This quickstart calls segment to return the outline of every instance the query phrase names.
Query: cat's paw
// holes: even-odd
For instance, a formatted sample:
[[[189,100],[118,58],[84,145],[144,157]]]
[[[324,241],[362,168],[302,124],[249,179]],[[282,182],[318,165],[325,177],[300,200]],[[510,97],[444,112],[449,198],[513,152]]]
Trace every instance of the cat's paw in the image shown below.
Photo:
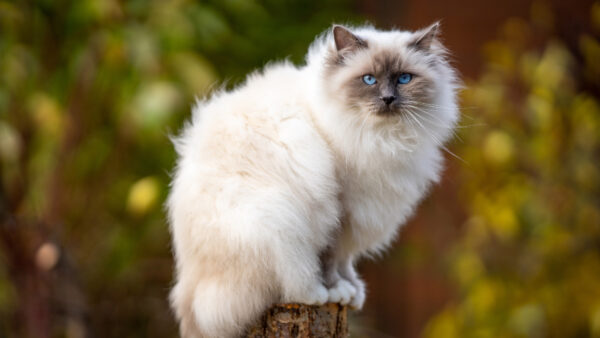
[[[326,287],[320,284],[314,288],[314,289],[312,293],[311,301],[312,302],[307,304],[321,305],[326,303],[328,299],[328,292]]]
[[[295,297],[291,302],[293,302],[310,305],[321,305],[325,304],[328,300],[329,293],[326,287],[321,284],[316,284],[318,285],[313,286],[310,291],[306,293],[299,297]]]
[[[340,279],[333,287],[329,289],[329,302],[335,303],[339,303],[343,305],[347,304],[354,298],[357,291],[355,287],[348,281],[344,279]]]
[[[356,287],[356,292],[349,303],[349,307],[354,310],[359,310],[363,307],[365,300],[366,296],[364,283],[360,280],[356,280],[355,289]]]

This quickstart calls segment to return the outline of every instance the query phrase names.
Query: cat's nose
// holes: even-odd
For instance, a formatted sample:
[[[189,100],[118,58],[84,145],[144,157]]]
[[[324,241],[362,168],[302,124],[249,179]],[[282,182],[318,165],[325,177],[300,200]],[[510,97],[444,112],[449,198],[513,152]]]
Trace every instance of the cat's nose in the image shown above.
[[[385,97],[381,97],[381,98],[384,102],[386,105],[390,105],[392,102],[396,100],[396,96],[383,96]]]

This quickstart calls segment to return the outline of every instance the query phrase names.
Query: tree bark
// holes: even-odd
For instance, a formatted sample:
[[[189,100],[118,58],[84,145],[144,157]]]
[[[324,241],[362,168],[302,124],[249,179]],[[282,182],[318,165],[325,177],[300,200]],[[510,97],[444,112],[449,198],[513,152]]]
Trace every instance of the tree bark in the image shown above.
[[[337,304],[329,303],[321,306],[314,306],[299,304],[276,304],[266,311],[258,323],[249,329],[244,337],[249,338],[273,338],[277,337],[286,338],[311,338],[348,337],[347,318],[347,307]]]

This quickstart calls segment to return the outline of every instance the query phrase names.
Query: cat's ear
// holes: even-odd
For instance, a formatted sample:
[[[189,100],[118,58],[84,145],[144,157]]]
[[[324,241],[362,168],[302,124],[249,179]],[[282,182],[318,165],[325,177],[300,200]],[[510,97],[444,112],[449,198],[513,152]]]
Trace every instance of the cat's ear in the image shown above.
[[[432,46],[433,42],[437,40],[439,36],[440,32],[440,22],[438,21],[426,28],[418,31],[414,33],[413,41],[408,46],[425,51],[430,51]]]
[[[333,35],[335,43],[336,48],[338,52],[345,51],[353,51],[357,49],[367,47],[367,43],[363,40],[358,37],[344,27],[339,25],[333,25]]]

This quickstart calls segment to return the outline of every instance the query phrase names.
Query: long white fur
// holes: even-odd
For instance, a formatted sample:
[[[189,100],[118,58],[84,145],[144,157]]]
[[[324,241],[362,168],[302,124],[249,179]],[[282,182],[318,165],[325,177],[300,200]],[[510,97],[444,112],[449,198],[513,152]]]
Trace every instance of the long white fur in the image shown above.
[[[354,270],[354,262],[361,256],[376,253],[387,247],[432,182],[438,181],[442,158],[439,146],[448,139],[458,116],[455,99],[456,81],[454,73],[445,60],[442,48],[435,53],[415,53],[406,46],[415,33],[400,31],[379,31],[369,27],[359,27],[351,31],[368,41],[370,48],[394,50],[416,59],[412,63],[435,78],[434,98],[426,107],[430,118],[421,120],[424,129],[415,124],[389,123],[364,111],[352,111],[334,91],[343,84],[344,78],[324,78],[325,59],[335,46],[330,32],[321,36],[310,46],[306,65],[299,68],[286,62],[271,65],[249,76],[244,84],[229,92],[222,91],[196,104],[192,119],[175,143],[179,158],[167,204],[176,261],[176,283],[171,293],[172,306],[180,323],[182,337],[237,337],[274,302],[291,302],[319,304],[329,301],[347,303],[356,308],[362,307],[365,297],[365,286]],[[435,66],[427,66],[418,59],[439,58]],[[324,252],[329,252],[324,262],[320,262]]]

